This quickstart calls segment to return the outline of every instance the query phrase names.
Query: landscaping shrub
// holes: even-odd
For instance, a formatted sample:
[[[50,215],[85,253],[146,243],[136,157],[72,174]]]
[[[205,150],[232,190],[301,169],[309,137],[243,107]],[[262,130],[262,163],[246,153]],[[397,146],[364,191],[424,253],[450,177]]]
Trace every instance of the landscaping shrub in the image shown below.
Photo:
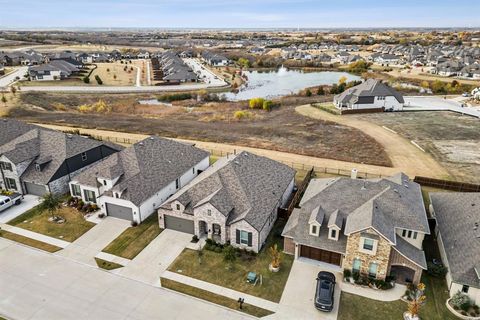
[[[84,76],[86,77],[83,77],[83,82],[87,84],[90,82],[90,78],[88,76]]]
[[[455,295],[451,298],[450,302],[453,307],[457,307],[459,309],[465,310],[464,308],[468,306],[467,311],[470,306],[471,306],[470,299],[468,296],[459,291],[458,292],[454,294]]]
[[[263,107],[262,105],[263,110],[268,111],[270,111],[274,106],[273,102],[270,100],[265,100],[263,103]]]
[[[100,213],[99,215],[98,213],[98,217],[102,219],[106,216],[105,215],[104,213]]]
[[[132,227],[134,227],[138,226],[138,223],[136,221],[132,221],[131,224]]]
[[[253,114],[252,113],[248,111],[239,110],[234,112],[234,118],[239,120],[244,119],[252,118],[253,116]]]
[[[353,278],[356,283],[358,281],[360,277],[360,273],[358,272],[353,272],[352,275],[353,273]]]
[[[444,278],[448,271],[448,268],[442,265],[438,265],[431,262],[428,262],[427,267],[427,273],[432,276],[439,278]]]
[[[200,240],[199,239],[197,235],[193,235],[192,238],[191,242],[194,243],[196,243]]]
[[[221,253],[222,252],[222,248],[218,246],[215,246],[214,252],[215,251],[217,253]]]
[[[265,100],[266,99],[260,98],[253,98],[249,100],[249,107],[252,109],[263,109],[264,104]]]
[[[192,94],[190,93],[176,93],[172,94],[164,94],[158,97],[158,100],[161,101],[166,102],[179,101],[192,99]]]
[[[307,97],[311,97],[312,95],[312,93],[310,89],[307,89],[305,93],[305,94]]]
[[[317,95],[325,95],[325,91],[323,86],[322,86],[320,87],[319,87],[317,91]]]
[[[347,279],[351,277],[351,271],[348,269],[344,269],[343,273],[344,277],[345,278]]]
[[[215,243],[215,241],[213,239],[209,238],[206,239],[206,244],[209,245],[214,245]]]

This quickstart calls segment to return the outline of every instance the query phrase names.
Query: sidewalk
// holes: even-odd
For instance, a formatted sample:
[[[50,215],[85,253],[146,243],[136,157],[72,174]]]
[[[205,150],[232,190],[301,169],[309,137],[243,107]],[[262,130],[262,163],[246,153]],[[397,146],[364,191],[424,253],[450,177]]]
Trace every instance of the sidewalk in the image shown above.
[[[34,232],[21,228],[12,226],[5,224],[0,224],[0,228],[3,230],[23,236],[36,240],[49,244],[62,248],[65,248],[71,244],[72,243],[59,239],[58,239],[44,235]]]
[[[346,282],[342,282],[342,291],[361,296],[367,298],[379,301],[386,301],[384,302],[394,301],[398,300],[404,295],[407,288],[405,285],[396,284],[395,287],[389,290],[376,290],[362,287],[351,284]]]
[[[132,261],[132,260],[121,257],[111,254],[104,252],[100,252],[94,257],[97,258],[102,259],[107,261],[119,264],[125,267],[126,266]]]
[[[241,297],[245,299],[245,303],[246,303],[272,311],[277,312],[280,304],[260,298],[240,292],[213,284],[169,271],[165,271],[162,275],[162,277],[185,284],[191,286],[208,291],[223,296],[236,300]]]

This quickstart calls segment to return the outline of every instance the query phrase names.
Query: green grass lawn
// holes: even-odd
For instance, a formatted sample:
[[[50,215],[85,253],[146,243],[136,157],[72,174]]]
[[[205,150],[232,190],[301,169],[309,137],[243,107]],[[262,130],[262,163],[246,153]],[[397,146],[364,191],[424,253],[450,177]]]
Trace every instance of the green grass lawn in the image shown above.
[[[69,207],[62,207],[54,214],[63,217],[66,221],[62,224],[58,224],[47,220],[52,216],[47,212],[41,212],[38,207],[34,207],[11,221],[8,224],[52,237],[71,242],[75,240],[92,228],[96,224],[85,220],[81,212]]]
[[[341,292],[338,320],[360,319],[381,320],[394,320],[401,319],[403,314],[407,309],[407,304],[399,300],[391,302],[384,302],[373,300],[345,292]],[[421,310],[420,315],[421,319],[426,320],[452,320],[457,319],[454,315],[449,312],[445,305],[448,295],[445,279],[434,278],[425,274],[422,279],[426,286],[426,291],[427,301],[425,305]]]
[[[277,222],[269,236],[266,244],[259,254],[255,257],[241,257],[237,259],[230,271],[223,258],[223,254],[205,250],[200,264],[196,250],[185,249],[173,263],[169,268],[170,271],[180,273],[184,275],[259,297],[276,302],[280,301],[281,296],[288,278],[293,261],[293,256],[281,253],[282,258],[280,271],[276,273],[272,273],[267,269],[271,261],[267,248],[277,243],[279,251],[283,251],[283,242],[279,234],[283,228],[283,223]],[[249,271],[255,272],[263,277],[263,284],[254,286],[246,282],[246,277]]]
[[[232,299],[201,289],[180,283],[169,279],[161,278],[161,283],[162,287],[170,289],[176,291],[211,302],[232,309],[240,311],[259,318],[262,317],[273,314],[273,312],[264,309],[259,307],[244,303],[241,311],[240,309],[237,300]]]
[[[0,230],[0,237],[24,244],[25,245],[33,247],[42,250],[52,253],[61,250],[62,248],[46,243],[33,239],[3,230]]]
[[[106,270],[111,270],[123,267],[124,266],[117,263],[116,263],[104,260],[99,258],[95,258],[95,260],[98,266],[99,267]]]
[[[106,247],[102,250],[104,252],[119,256],[128,259],[132,259],[136,256],[154,239],[161,233],[162,229],[160,229],[158,221],[158,215],[154,213],[139,225],[135,227],[129,227]]]

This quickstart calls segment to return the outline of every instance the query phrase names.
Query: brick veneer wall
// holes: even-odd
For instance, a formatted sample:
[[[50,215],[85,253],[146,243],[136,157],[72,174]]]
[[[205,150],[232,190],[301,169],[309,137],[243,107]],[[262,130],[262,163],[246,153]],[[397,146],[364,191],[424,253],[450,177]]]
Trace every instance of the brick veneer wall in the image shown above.
[[[293,240],[293,239],[285,237],[284,238],[284,252],[290,254],[294,255],[295,253],[295,244]]]

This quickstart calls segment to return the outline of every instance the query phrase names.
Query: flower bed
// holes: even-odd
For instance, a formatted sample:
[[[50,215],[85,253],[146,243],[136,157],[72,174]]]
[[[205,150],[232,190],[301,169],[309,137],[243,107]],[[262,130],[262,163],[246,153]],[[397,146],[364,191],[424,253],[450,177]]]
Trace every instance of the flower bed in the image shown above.
[[[87,213],[91,213],[96,211],[99,209],[97,205],[96,204],[86,203],[80,198],[74,197],[69,197],[65,203],[66,206],[77,209],[79,211],[85,214]]]
[[[388,277],[384,280],[370,278],[362,275],[356,272],[352,273],[350,270],[344,269],[344,281],[361,287],[366,287],[377,290],[387,290],[392,289],[395,285],[394,279],[392,277]]]
[[[480,307],[473,303],[468,296],[458,291],[454,296],[447,300],[446,305],[449,310],[455,315],[463,319],[480,319]]]

